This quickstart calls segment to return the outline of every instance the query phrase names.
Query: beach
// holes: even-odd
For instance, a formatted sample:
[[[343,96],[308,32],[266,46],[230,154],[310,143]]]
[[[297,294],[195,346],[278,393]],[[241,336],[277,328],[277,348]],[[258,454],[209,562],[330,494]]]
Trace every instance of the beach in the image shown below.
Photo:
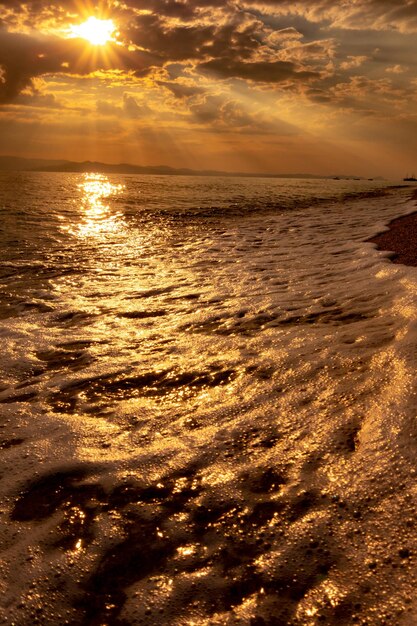
[[[18,626],[29,624],[220,626],[417,625],[415,516],[417,485],[416,440],[417,379],[416,270],[389,259],[413,237],[416,206],[412,187],[369,181],[315,181],[23,173],[2,175],[0,193],[2,251],[0,325],[3,352],[0,406],[1,623]]]
[[[413,266],[417,266],[417,216],[413,212],[412,214],[398,218],[390,222],[387,230],[369,239],[369,241],[376,244],[378,249],[392,251],[393,255],[391,258],[392,262]],[[413,192],[413,199],[417,200],[417,192]]]

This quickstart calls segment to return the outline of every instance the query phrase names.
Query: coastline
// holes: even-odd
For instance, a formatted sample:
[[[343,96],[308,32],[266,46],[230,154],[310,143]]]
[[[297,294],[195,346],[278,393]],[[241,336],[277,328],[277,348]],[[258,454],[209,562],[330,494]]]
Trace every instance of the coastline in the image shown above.
[[[413,212],[395,219],[388,223],[388,230],[380,233],[368,239],[367,242],[376,244],[378,250],[393,252],[393,256],[389,259],[394,263],[417,267],[417,210]],[[415,189],[411,197],[411,200],[417,201],[417,189]]]

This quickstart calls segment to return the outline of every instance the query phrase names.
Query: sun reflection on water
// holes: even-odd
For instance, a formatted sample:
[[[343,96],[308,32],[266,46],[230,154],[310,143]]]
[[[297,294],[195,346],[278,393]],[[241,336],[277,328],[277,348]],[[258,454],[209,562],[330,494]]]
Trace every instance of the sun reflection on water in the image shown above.
[[[82,218],[79,223],[67,229],[73,234],[81,238],[89,238],[118,233],[126,227],[125,223],[123,213],[114,210],[106,200],[111,197],[120,194],[125,187],[121,184],[115,184],[110,181],[106,175],[95,174],[85,174],[82,181],[78,186],[82,194],[81,205],[80,204]]]

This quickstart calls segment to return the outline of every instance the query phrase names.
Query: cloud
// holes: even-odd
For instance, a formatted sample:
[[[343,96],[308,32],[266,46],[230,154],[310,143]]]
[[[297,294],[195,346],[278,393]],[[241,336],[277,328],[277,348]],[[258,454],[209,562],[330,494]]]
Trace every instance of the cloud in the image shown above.
[[[173,62],[187,60],[201,60],[207,58],[218,58],[229,54],[235,58],[248,58],[261,47],[261,39],[263,24],[253,16],[237,10],[231,12],[223,9],[201,14],[193,23],[179,23],[174,20],[168,20],[164,14],[159,12],[138,15],[130,23],[123,34],[127,41],[147,50],[156,57]]]
[[[121,106],[105,100],[98,100],[96,103],[96,111],[107,117],[114,117],[130,119],[142,119],[151,113],[151,109],[146,103],[138,101],[138,99],[126,92],[124,92],[122,98]]]
[[[292,27],[284,28],[272,31],[266,38],[266,43],[271,45],[280,47],[286,43],[291,43],[299,40],[303,38],[303,35],[296,28]]]
[[[268,111],[264,110],[259,106],[252,105],[250,110],[239,100],[225,93],[218,94],[206,94],[196,101],[192,101],[189,105],[189,110],[195,122],[218,133],[263,134],[270,134],[272,129],[276,135],[295,135],[299,130],[294,126],[279,119]]]
[[[185,21],[193,19],[196,13],[194,3],[180,0],[136,0],[131,2],[127,2],[127,7],[140,11],[141,10],[171,18],[177,18]]]
[[[188,98],[201,94],[204,90],[203,88],[193,84],[189,84],[181,82],[165,81],[156,81],[158,85],[166,88],[173,94],[175,98],[181,99]]]
[[[60,109],[64,107],[56,98],[53,94],[44,93],[40,93],[36,90],[30,93],[24,92],[20,94],[16,100],[16,104],[20,105],[43,108],[54,109]]]
[[[102,100],[98,100],[96,103],[96,108],[97,112],[105,116],[117,116],[121,115],[123,111],[122,107],[114,105],[115,104]]]
[[[199,64],[198,69],[209,74],[212,74],[222,78],[236,77],[259,82],[278,83],[290,80],[307,80],[313,78],[318,77],[318,73],[306,71],[297,71],[297,67],[293,63],[284,61],[266,62],[252,62],[234,61],[229,58],[220,58],[214,60]]]
[[[127,93],[123,93],[123,112],[126,117],[132,119],[136,119],[141,118],[150,113],[150,109],[146,104],[142,103],[138,104],[137,100],[132,96]]]
[[[344,0],[336,3],[332,0],[310,0],[303,2],[296,0],[242,0],[242,6],[249,10],[255,8],[260,11],[266,11],[272,15],[297,15],[314,22],[326,22],[329,27],[362,30],[397,30],[401,32],[417,32],[417,0]]]
[[[328,63],[334,59],[337,45],[334,39],[327,39],[304,43],[296,42],[289,46],[287,46],[280,51],[279,56],[281,60],[296,63],[304,69],[309,69],[313,71],[317,71],[322,67],[324,68]]]
[[[396,65],[391,65],[387,67],[386,67],[385,71],[388,73],[397,74],[401,74],[407,71],[408,68],[403,66],[399,64],[394,64]]]
[[[340,68],[343,70],[347,70],[359,67],[366,61],[368,60],[368,57],[363,55],[359,55],[355,56],[349,55],[346,60],[340,63]]]
[[[12,30],[0,27],[0,103],[12,102],[24,89],[31,87],[34,77],[61,75],[86,76],[95,71],[116,69],[133,74],[138,79],[144,78],[164,67],[182,63],[192,65],[197,72],[210,73],[221,78],[237,77],[246,80],[273,83],[291,80],[309,80],[316,75],[303,66],[307,61],[324,54],[324,42],[307,43],[308,49],[300,45],[292,48],[292,58],[278,58],[278,52],[293,43],[298,43],[302,35],[290,27],[274,31],[257,16],[241,10],[234,1],[198,0],[194,3],[183,0],[130,0],[112,10],[119,16],[120,45],[108,44],[105,48],[95,47],[80,39],[71,39],[46,32],[51,24],[60,25],[64,15],[75,10],[76,3],[61,1],[51,6],[43,0],[29,1],[23,4],[8,0],[4,20]],[[25,32],[29,14],[36,27],[36,10],[38,15],[40,31]],[[186,87],[167,86],[177,98],[186,93]],[[19,24],[22,32],[14,32]],[[111,9],[109,5],[104,13],[110,13]]]
[[[392,114],[393,107],[398,108],[402,107],[405,100],[411,96],[410,90],[396,87],[389,78],[372,79],[366,76],[353,76],[347,81],[338,83],[328,89],[327,93],[329,100],[332,104],[344,109],[350,109],[352,112],[379,115],[388,111]]]
[[[216,128],[265,129],[269,115],[271,129],[275,128],[274,109],[262,108],[270,94],[274,94],[276,106],[283,108],[283,118],[289,120],[298,104],[308,107],[307,116],[316,106],[376,111],[388,101],[398,106],[406,77],[401,76],[408,68],[409,44],[403,42],[401,33],[417,30],[417,0],[344,0],[336,3],[332,0],[147,0],[103,1],[97,11],[117,22],[119,42],[96,48],[79,39],[67,39],[59,29],[68,23],[68,14],[74,23],[86,17],[77,0],[60,0],[52,4],[42,0],[3,0],[0,13],[0,104],[15,102],[23,106],[53,107],[72,98],[76,88],[81,99],[88,91],[82,106],[89,107],[95,102],[95,114],[104,118],[119,118],[122,126],[131,125],[129,121],[151,118],[158,112],[161,120],[191,120],[195,124]],[[44,77],[44,91],[34,88],[38,77]],[[260,117],[260,110],[269,112]],[[95,82],[88,83],[92,74]]]
[[[0,103],[10,102],[14,99],[26,88],[31,86],[34,77],[56,74],[64,74],[87,75],[97,70],[110,69],[115,66],[140,72],[147,72],[157,61],[147,53],[142,51],[130,52],[126,50],[119,50],[118,46],[107,45],[106,50],[88,48],[83,40],[77,39],[63,39],[59,37],[39,35],[34,36],[0,30],[0,66],[1,70],[0,91]]]

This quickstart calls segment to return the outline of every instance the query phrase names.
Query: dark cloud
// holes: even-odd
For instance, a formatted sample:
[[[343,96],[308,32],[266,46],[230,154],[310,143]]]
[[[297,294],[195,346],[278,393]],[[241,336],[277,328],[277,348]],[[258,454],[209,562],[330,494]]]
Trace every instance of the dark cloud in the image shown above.
[[[415,127],[416,64],[413,51],[417,43],[417,0],[211,0],[59,0],[53,3],[42,0],[0,0],[0,120],[3,149],[14,145],[13,151],[51,152],[78,151],[89,133],[95,150],[102,150],[113,159],[116,149],[125,157],[126,145],[132,154],[157,154],[161,161],[190,158],[210,152],[215,160],[226,149],[226,168],[240,156],[263,159],[287,158],[288,151],[301,155],[326,154],[332,170],[334,155],[345,154],[343,147],[355,152],[351,137],[365,137],[370,155],[374,137],[385,137],[396,144],[396,128],[406,144]],[[115,20],[118,41],[96,48],[83,40],[68,38],[69,26],[84,22],[90,16]],[[334,140],[341,150],[322,148],[325,137]],[[257,141],[240,140],[241,135],[255,134]]]
[[[172,18],[178,18],[184,21],[190,20],[194,18],[196,14],[196,3],[191,3],[186,1],[176,0],[135,0],[127,3],[128,8],[132,9],[149,11],[154,14]]]
[[[131,71],[140,79],[159,67],[179,62],[192,63],[202,72],[210,72],[219,77],[236,77],[264,82],[280,82],[293,77],[297,80],[311,78],[314,74],[303,71],[294,64],[275,59],[264,60],[262,56],[275,54],[276,44],[268,51],[267,36],[270,32],[263,32],[264,26],[259,19],[237,8],[233,2],[220,3],[215,0],[199,0],[193,3],[179,0],[130,0],[120,10],[120,38],[123,46],[108,44],[105,49],[90,47],[85,41],[42,34],[25,34],[9,31],[4,28],[0,30],[0,65],[1,71],[0,102],[10,102],[26,88],[31,87],[33,78],[46,75],[69,74],[82,76],[99,69],[118,69]],[[41,0],[21,4],[13,1],[2,5],[15,10],[14,19],[20,13],[26,16],[36,11],[41,15],[48,11],[58,13],[75,8],[73,2],[60,2],[52,6]],[[107,5],[100,8],[103,14],[110,9]],[[284,41],[288,40],[288,33],[284,33]],[[170,89],[175,95],[175,87]]]
[[[307,0],[302,2],[298,0],[242,0],[242,6],[249,9],[265,10],[278,15],[295,14],[305,16],[308,20],[327,22],[329,26],[362,30],[366,29],[387,30],[398,30],[404,32],[417,32],[417,0],[354,0],[343,0],[339,3],[332,0]]]
[[[319,77],[317,73],[308,71],[297,71],[297,67],[293,63],[284,61],[266,62],[261,61],[257,62],[248,62],[234,61],[227,58],[222,58],[203,63],[198,66],[200,70],[223,78],[236,77],[249,80],[273,83],[277,83],[289,80],[306,80]]]
[[[158,85],[167,88],[176,98],[180,99],[192,97],[200,94],[204,91],[203,88],[193,85],[183,83],[179,82],[165,81],[156,81]]]
[[[213,15],[189,24],[180,24],[166,20],[163,14],[155,13],[139,15],[125,30],[124,35],[128,43],[132,43],[167,61],[178,61],[221,57],[227,54],[242,58],[248,58],[261,47],[262,33],[262,24],[256,19],[241,12],[235,12],[224,20],[225,16],[221,10],[218,15]]]
[[[82,10],[78,0],[61,0],[52,4],[42,0],[3,0],[0,5],[0,103],[13,102],[22,92],[33,93],[33,79],[38,77],[64,75],[85,76],[96,70],[116,69],[126,72],[138,79],[159,72],[157,85],[169,90],[179,100],[201,93],[197,80],[194,85],[192,78],[237,79],[273,86],[287,81],[295,84],[315,82],[313,94],[320,98],[321,82],[333,74],[338,82],[337,71],[353,75],[358,67],[373,62],[383,65],[383,52],[377,57],[371,49],[371,42],[384,35],[386,30],[410,32],[417,29],[417,0],[344,0],[336,3],[332,0],[175,0],[126,0],[122,4],[104,0],[95,5],[84,4]],[[66,24],[70,14],[75,22],[84,20],[88,12],[101,16],[111,16],[118,24],[121,45],[109,44],[103,49],[89,46],[85,41],[46,34],[52,23],[59,25]],[[395,58],[389,53],[381,70],[406,63],[399,53]],[[123,105],[126,115],[135,115],[133,102]],[[369,32],[375,33],[374,38],[368,37]]]
[[[111,0],[102,0],[96,3],[91,1],[82,5],[78,0],[60,0],[55,3],[50,3],[45,0],[28,0],[21,2],[14,0],[2,0],[0,7],[19,14],[39,16],[43,14],[51,16],[86,13],[115,14],[125,12],[146,11],[162,17],[179,19],[185,22],[193,20],[206,10],[218,9],[225,13],[234,13],[253,10],[281,15],[303,15],[310,21],[327,21],[331,24],[360,29],[372,27],[378,29],[397,29],[405,31],[417,31],[417,0],[342,0],[338,2],[331,0],[126,0],[122,3],[116,3]]]
[[[79,39],[65,39],[49,36],[33,36],[0,30],[0,103],[10,102],[14,99],[26,88],[32,86],[32,79],[39,76],[62,73],[80,75],[86,75],[96,70],[117,67],[138,71],[147,71],[157,63],[157,59],[142,51],[129,52],[121,49],[117,46],[108,46],[106,50],[86,46],[86,42]]]

